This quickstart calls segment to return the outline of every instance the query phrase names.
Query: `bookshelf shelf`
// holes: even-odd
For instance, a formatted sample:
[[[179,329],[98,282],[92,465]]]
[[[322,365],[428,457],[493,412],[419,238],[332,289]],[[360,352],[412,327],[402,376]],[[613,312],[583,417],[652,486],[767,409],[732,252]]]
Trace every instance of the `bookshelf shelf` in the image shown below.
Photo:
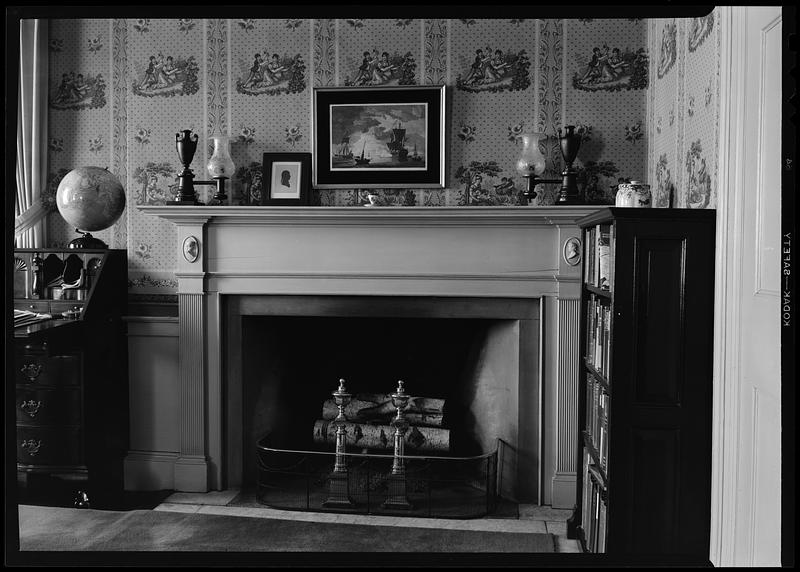
[[[611,300],[611,294],[610,290],[600,288],[596,286],[588,284],[584,284],[584,288],[589,292],[597,296]]]
[[[580,374],[578,391],[577,498],[575,510],[568,523],[568,537],[579,539],[584,551],[620,555],[636,554],[659,555],[673,554],[706,560],[710,540],[711,438],[711,386],[713,331],[715,214],[714,210],[610,208],[601,209],[576,222],[582,231],[585,250],[581,296]]]
[[[585,367],[592,376],[599,382],[602,387],[604,392],[611,396],[611,388],[609,383],[604,376],[595,369],[592,364],[588,359],[584,356],[583,361]]]

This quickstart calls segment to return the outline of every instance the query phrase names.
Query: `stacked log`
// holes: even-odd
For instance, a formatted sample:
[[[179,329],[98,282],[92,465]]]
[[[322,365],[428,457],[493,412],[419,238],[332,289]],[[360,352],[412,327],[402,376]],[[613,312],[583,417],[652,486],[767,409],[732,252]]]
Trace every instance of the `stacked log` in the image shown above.
[[[390,425],[397,412],[389,394],[356,394],[344,410],[347,420],[345,424],[346,434],[346,445],[366,449],[391,450],[394,446],[394,428]],[[450,430],[442,427],[444,403],[443,399],[424,397],[411,397],[403,416],[409,424],[404,437],[406,450],[419,451],[441,452],[450,451]],[[336,425],[332,422],[338,416],[338,408],[333,398],[323,402],[322,419],[316,421],[314,425],[313,439],[315,443],[326,444],[335,444]]]
[[[389,424],[382,425],[362,423],[345,422],[347,446],[369,449],[378,449],[391,450],[394,446],[394,428]],[[407,450],[424,451],[449,451],[449,444],[450,430],[438,427],[427,427],[411,426],[406,430],[404,441]],[[322,420],[315,421],[314,428],[314,442],[335,444],[336,427],[332,420]]]
[[[357,394],[345,408],[344,413],[349,421],[364,423],[389,423],[396,414],[396,409],[392,403],[391,395],[385,394]],[[444,399],[421,397],[412,397],[403,415],[412,426],[442,427]],[[334,419],[338,414],[338,407],[333,399],[328,399],[323,403],[322,419],[327,420]]]

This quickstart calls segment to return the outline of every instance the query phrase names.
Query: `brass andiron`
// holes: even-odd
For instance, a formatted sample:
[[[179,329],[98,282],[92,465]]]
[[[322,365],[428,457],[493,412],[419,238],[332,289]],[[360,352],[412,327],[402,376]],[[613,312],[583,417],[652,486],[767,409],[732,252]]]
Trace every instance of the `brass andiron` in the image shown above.
[[[392,402],[398,411],[391,424],[394,428],[394,456],[392,469],[388,484],[388,495],[386,500],[383,504],[383,508],[398,509],[411,509],[412,506],[407,497],[406,478],[404,460],[404,443],[405,433],[410,423],[405,419],[404,412],[407,407],[411,396],[404,391],[404,384],[403,380],[398,380],[398,386],[396,392],[391,395]]]
[[[556,202],[559,205],[574,205],[581,204],[577,183],[577,174],[573,166],[582,142],[582,134],[576,131],[576,126],[569,125],[564,127],[564,135],[560,127],[558,130],[561,150],[565,165],[560,178],[547,179],[541,178],[535,173],[531,164],[529,173],[521,175],[528,180],[527,188],[522,194],[529,201],[537,196],[535,189],[536,185],[562,183]],[[534,152],[538,152],[538,148]]]
[[[225,193],[225,181],[228,177],[218,177],[211,181],[201,180],[194,181],[194,173],[189,167],[196,151],[198,142],[198,135],[190,130],[184,130],[176,134],[176,149],[183,169],[178,176],[179,182],[178,191],[173,201],[165,203],[173,205],[187,205],[192,206],[205,204],[198,200],[194,185],[213,185],[217,187],[216,192],[209,204],[223,204],[227,197]]]
[[[343,410],[351,401],[352,395],[345,390],[345,379],[339,379],[339,387],[332,395],[338,408],[338,414],[333,423],[336,427],[335,448],[336,452],[334,468],[329,477],[329,495],[327,500],[323,502],[323,507],[342,508],[351,508],[354,504],[349,495],[349,484],[346,457],[346,431],[345,424],[347,420]]]

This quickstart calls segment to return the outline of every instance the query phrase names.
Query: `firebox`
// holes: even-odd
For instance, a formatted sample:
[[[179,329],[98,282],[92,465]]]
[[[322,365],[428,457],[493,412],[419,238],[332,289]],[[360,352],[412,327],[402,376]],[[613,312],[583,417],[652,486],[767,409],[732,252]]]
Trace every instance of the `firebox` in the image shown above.
[[[323,407],[342,377],[353,394],[390,394],[402,379],[409,394],[443,402],[443,413],[435,428],[419,427],[423,431],[436,431],[444,435],[442,442],[416,450],[412,447],[408,454],[447,458],[483,458],[502,444],[502,455],[497,456],[497,476],[492,485],[504,499],[534,503],[538,497],[540,454],[538,415],[539,371],[536,352],[525,352],[520,349],[538,347],[539,311],[537,300],[455,298],[311,296],[238,296],[229,298],[225,312],[228,323],[228,411],[227,420],[230,486],[253,487],[259,475],[259,442],[266,438],[269,450],[332,452],[334,447],[315,438],[324,416]],[[391,445],[365,439],[348,447],[348,453],[392,455]],[[447,470],[447,463],[439,460],[440,473]],[[453,463],[454,479],[460,469],[458,463]]]

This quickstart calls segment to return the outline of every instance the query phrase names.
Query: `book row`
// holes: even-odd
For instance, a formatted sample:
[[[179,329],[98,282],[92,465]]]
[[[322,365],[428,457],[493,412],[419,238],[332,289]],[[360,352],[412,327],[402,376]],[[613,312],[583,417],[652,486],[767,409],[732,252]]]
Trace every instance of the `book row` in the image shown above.
[[[610,354],[611,322],[612,316],[610,304],[591,293],[587,302],[586,357],[596,371],[604,377],[606,381],[610,386]]]
[[[587,453],[584,465],[583,485],[582,498],[583,502],[582,511],[582,528],[587,552],[605,552],[607,523],[607,493],[602,478],[594,465],[591,464],[591,458]]]
[[[586,410],[586,423],[585,430],[599,456],[599,464],[608,476],[608,413],[610,402],[610,398],[599,381],[590,374],[587,378],[587,386],[586,395],[587,399]]]
[[[586,257],[584,267],[584,282],[605,290],[610,290],[612,281],[612,236],[610,224],[603,224],[587,228],[585,233],[586,247]]]

